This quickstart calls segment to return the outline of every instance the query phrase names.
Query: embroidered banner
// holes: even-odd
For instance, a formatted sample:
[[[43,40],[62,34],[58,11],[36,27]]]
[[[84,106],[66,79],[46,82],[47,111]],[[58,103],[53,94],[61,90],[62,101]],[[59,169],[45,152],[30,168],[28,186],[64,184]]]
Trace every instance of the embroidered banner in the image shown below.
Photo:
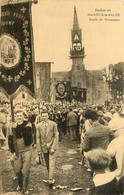
[[[34,94],[33,61],[32,36],[31,10],[31,4],[32,3],[28,2],[27,3],[11,4],[5,5],[1,7],[1,25],[0,46],[0,86],[6,94],[11,95],[9,96],[17,95],[21,89],[21,87],[25,86],[28,91],[33,95]]]
[[[60,82],[56,84],[56,100],[60,100],[65,99],[67,101],[71,101],[71,96],[70,93],[71,95],[70,89],[71,89],[70,85],[70,81],[64,81],[66,82],[62,81],[64,82]]]
[[[51,77],[50,79],[51,62],[36,62],[35,65],[35,73],[36,71],[35,77],[36,89],[35,91],[37,100],[40,101],[41,101],[44,100],[42,101],[49,102],[50,100],[50,89]]]
[[[86,102],[86,96],[87,92],[86,88],[72,87],[71,90],[72,96],[71,94],[72,98],[73,99],[79,102]]]

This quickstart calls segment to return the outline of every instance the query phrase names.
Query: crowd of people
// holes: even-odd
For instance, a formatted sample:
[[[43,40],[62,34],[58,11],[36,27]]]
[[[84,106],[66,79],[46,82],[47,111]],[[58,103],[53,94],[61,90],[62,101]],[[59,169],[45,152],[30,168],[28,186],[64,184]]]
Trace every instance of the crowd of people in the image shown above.
[[[37,164],[43,163],[46,165],[48,172],[48,183],[51,188],[53,186],[55,181],[53,175],[55,168],[56,152],[59,144],[63,139],[66,134],[68,134],[71,142],[79,140],[82,165],[87,167],[87,169],[91,171],[91,175],[94,183],[94,187],[90,191],[91,194],[109,194],[107,195],[116,194],[123,194],[124,172],[124,153],[123,149],[124,141],[124,108],[119,104],[112,104],[108,106],[102,105],[86,105],[79,106],[78,104],[64,105],[58,105],[42,102],[43,103],[29,102],[16,102],[13,108],[15,121],[12,118],[11,106],[8,102],[0,105],[0,150],[8,150],[12,153],[11,158],[11,162],[15,176],[13,179],[18,179],[18,185],[17,190],[22,192],[24,194],[29,194],[28,187],[29,178],[31,163],[32,147],[36,146],[38,156],[36,160]]]

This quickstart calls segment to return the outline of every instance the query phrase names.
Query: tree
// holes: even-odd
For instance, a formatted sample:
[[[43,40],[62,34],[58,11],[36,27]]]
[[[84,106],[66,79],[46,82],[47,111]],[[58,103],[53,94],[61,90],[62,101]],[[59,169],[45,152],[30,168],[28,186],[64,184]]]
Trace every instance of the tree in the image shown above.
[[[109,83],[111,90],[111,92],[114,98],[114,100],[121,100],[123,98],[124,92],[124,62],[120,62],[118,63],[113,65],[109,65]]]

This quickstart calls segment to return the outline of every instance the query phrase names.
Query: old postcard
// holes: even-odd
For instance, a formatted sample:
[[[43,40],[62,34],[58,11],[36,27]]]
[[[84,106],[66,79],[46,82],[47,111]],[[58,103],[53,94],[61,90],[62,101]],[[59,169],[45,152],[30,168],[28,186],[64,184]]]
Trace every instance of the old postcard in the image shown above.
[[[124,70],[124,1],[89,0],[0,0],[0,194],[16,195],[15,194],[49,195],[66,194],[64,195],[89,194],[123,194],[123,164],[124,154],[123,150],[124,146]]]

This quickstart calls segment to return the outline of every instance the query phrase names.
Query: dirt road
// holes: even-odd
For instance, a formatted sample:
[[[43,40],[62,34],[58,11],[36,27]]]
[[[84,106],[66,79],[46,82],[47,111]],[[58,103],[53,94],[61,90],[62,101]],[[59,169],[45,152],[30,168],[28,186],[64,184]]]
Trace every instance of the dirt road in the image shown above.
[[[30,194],[35,195],[41,194],[44,195],[56,195],[60,194],[75,195],[81,195],[79,194],[88,195],[88,191],[92,183],[89,171],[88,173],[86,168],[80,165],[81,157],[79,150],[79,141],[75,141],[71,142],[69,139],[69,135],[63,135],[63,138],[61,142],[59,142],[59,148],[57,152],[56,163],[55,177],[56,183],[55,181],[54,189],[49,189],[48,185],[44,182],[42,181],[48,179],[47,171],[45,166],[40,165],[36,165],[35,160],[37,156],[36,148],[33,149],[32,166],[31,165],[30,179],[29,184]],[[10,154],[11,153],[7,151],[5,157],[6,159],[4,164],[2,176],[3,184],[3,188],[4,192],[8,192],[10,193],[7,193],[11,195],[10,191],[14,193],[11,194],[13,195],[16,190],[17,185],[17,181],[12,181],[13,171],[9,160]],[[71,191],[72,188],[81,188],[83,189],[76,192]],[[63,189],[57,188],[58,184],[60,188],[61,187],[65,186],[65,189]]]

